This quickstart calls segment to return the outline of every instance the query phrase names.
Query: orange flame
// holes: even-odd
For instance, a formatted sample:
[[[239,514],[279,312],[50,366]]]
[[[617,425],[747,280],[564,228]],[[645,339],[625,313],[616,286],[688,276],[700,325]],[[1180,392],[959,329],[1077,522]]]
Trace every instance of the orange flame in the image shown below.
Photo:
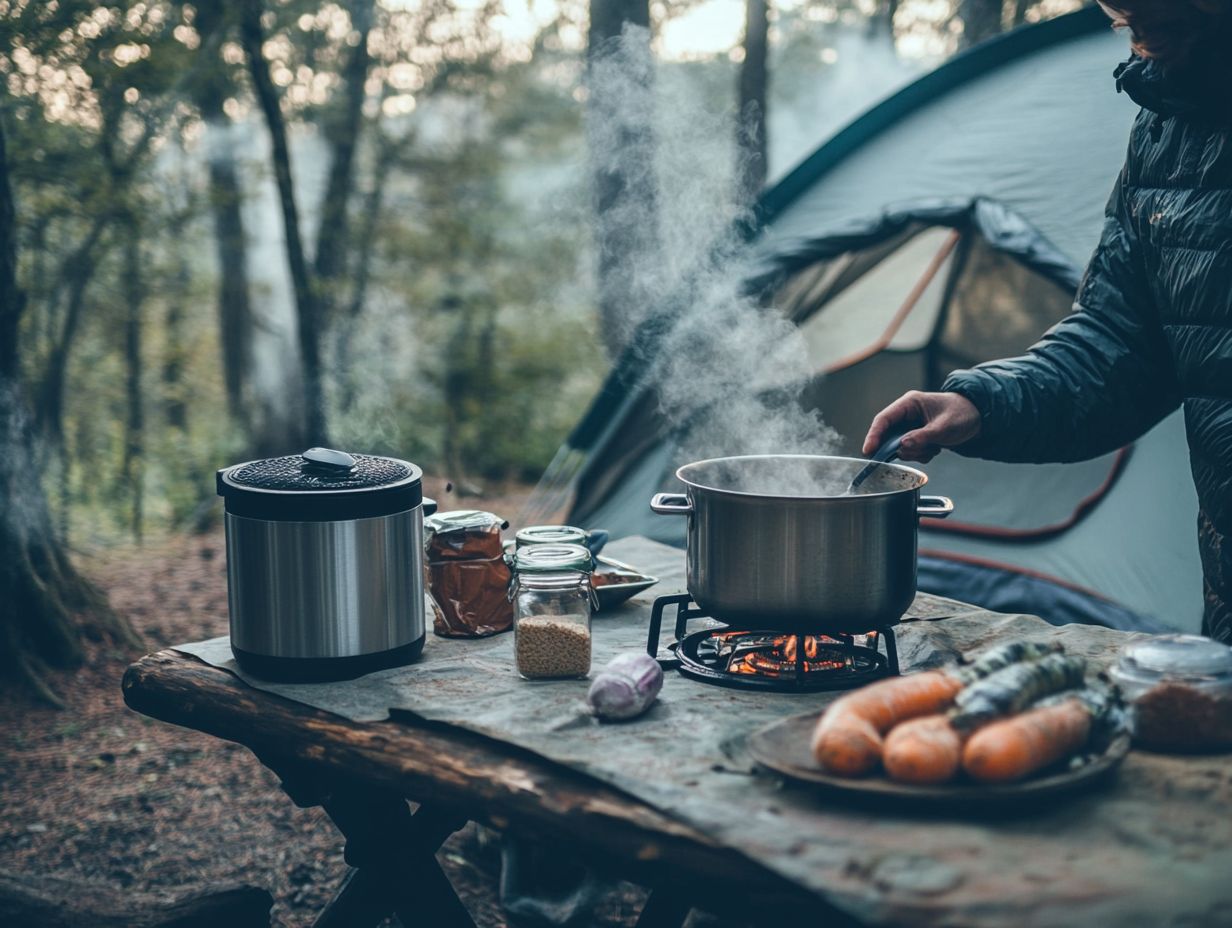
[[[822,635],[795,635],[767,636],[759,641],[758,636],[740,632],[725,632],[715,636],[735,649],[727,668],[729,672],[747,675],[761,675],[774,677],[795,673],[798,667],[808,673],[850,668],[852,662],[850,655],[844,654],[845,645],[836,639]],[[798,643],[803,640],[804,661],[798,665]],[[871,646],[875,646],[875,632],[863,637]]]

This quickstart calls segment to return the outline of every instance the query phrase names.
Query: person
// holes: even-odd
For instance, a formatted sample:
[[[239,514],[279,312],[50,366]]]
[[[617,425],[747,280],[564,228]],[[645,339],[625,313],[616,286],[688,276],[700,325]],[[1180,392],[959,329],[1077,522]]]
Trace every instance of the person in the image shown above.
[[[900,446],[903,460],[926,462],[945,447],[969,456],[1012,462],[1066,462],[1097,457],[1137,439],[1178,406],[1183,406],[1193,475],[1200,504],[1198,530],[1204,577],[1203,633],[1232,644],[1232,0],[1121,0],[1101,4],[1115,24],[1131,31],[1132,56],[1114,72],[1117,87],[1141,107],[1131,133],[1126,160],[1107,206],[1101,238],[1078,290],[1073,312],[1021,357],[994,361],[950,374],[938,392],[909,392],[875,416],[863,445],[870,455],[890,432],[910,427]]]

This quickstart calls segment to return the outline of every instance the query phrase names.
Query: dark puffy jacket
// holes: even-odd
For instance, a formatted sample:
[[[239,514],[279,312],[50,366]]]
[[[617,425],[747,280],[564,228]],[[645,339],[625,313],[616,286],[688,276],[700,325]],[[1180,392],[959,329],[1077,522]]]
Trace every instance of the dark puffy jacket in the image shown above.
[[[1088,266],[1071,315],[1048,332],[1025,356],[953,373],[942,388],[968,397],[983,414],[982,434],[959,452],[998,460],[1032,462],[1080,460],[1106,453],[1138,438],[1176,407],[1183,404],[1193,473],[1200,504],[1198,530],[1205,577],[1204,633],[1232,644],[1232,117],[1226,83],[1187,81],[1139,58],[1117,68],[1117,86],[1143,107],[1132,131],[1126,162],[1108,205],[1101,240]]]

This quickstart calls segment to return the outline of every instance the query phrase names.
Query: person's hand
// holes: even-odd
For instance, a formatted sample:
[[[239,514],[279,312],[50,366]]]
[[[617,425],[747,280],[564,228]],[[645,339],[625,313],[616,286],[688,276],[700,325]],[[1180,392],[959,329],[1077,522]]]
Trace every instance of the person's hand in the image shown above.
[[[885,435],[894,431],[896,426],[907,425],[916,427],[904,435],[899,452],[901,460],[928,462],[943,448],[958,446],[978,436],[981,426],[980,412],[968,399],[956,393],[929,393],[918,391],[910,391],[888,406],[875,417],[863,445],[863,453],[870,456],[882,444]]]

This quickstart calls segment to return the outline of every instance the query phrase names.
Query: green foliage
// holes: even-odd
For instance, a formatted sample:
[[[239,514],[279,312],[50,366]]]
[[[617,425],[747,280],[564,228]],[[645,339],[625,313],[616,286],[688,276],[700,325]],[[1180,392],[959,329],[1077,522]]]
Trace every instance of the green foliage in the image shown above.
[[[264,435],[230,419],[222,378],[218,264],[210,172],[220,138],[235,148],[249,259],[264,282],[282,280],[281,231],[271,201],[266,129],[256,114],[234,25],[239,0],[0,0],[0,114],[9,137],[21,229],[20,275],[29,299],[20,342],[26,383],[36,410],[47,489],[61,524],[94,541],[127,531],[139,496],[151,527],[197,522],[211,497],[213,470],[253,452]],[[333,439],[345,447],[399,454],[452,478],[535,478],[590,400],[606,369],[595,324],[588,185],[581,125],[585,3],[569,0],[528,40],[502,32],[503,3],[464,0],[378,1],[373,25],[355,187],[350,198],[346,270],[332,290],[325,346]],[[300,211],[311,225],[327,167],[319,153],[336,135],[345,103],[341,75],[357,37],[346,0],[265,0],[263,50],[291,131]],[[824,77],[829,26],[884,6],[852,0],[808,0],[775,17],[771,111],[796,85]],[[249,289],[263,345],[253,379],[271,396],[295,395],[294,339],[270,335],[291,314],[282,288],[253,281]],[[675,66],[709,108],[728,109],[733,103],[735,60],[722,55]],[[145,427],[135,436],[126,377],[136,369]],[[899,34],[936,5],[901,0]],[[657,21],[684,13],[695,0],[655,4]],[[133,282],[123,259],[136,235],[141,279]],[[137,358],[126,352],[135,319],[143,335]],[[63,405],[51,401],[62,361]]]

